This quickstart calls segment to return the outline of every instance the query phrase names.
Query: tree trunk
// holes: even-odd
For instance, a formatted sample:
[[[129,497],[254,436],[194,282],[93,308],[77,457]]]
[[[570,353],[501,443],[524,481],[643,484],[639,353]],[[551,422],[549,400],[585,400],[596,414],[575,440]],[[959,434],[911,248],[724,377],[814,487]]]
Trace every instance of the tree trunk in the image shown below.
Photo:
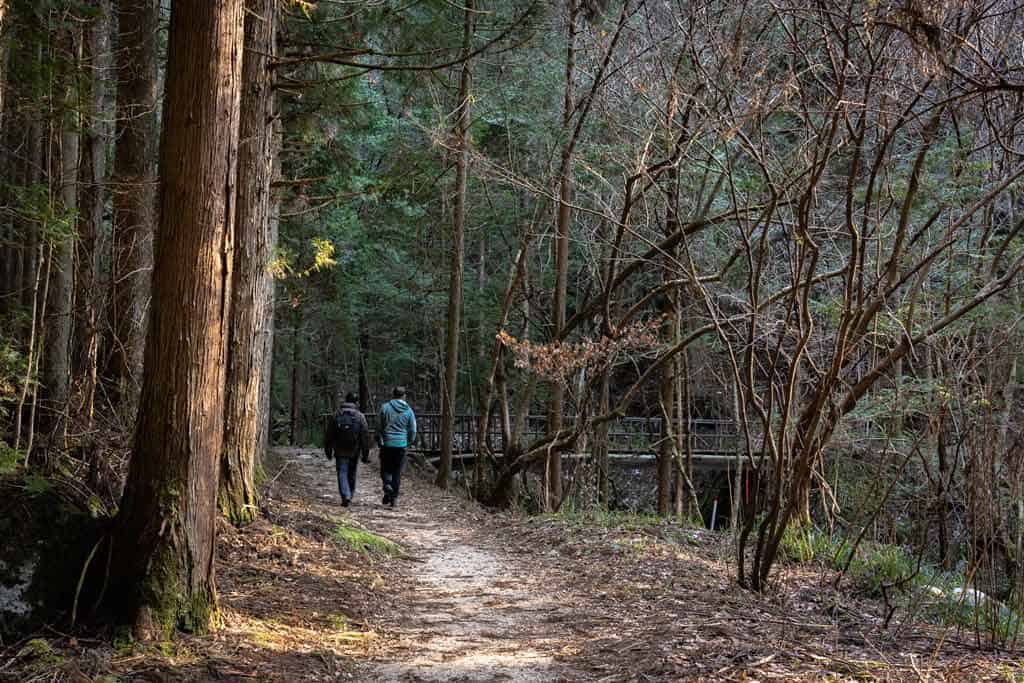
[[[0,117],[5,110],[4,106],[6,102],[7,80],[7,59],[9,44],[10,40],[6,37],[8,33],[6,26],[8,16],[9,6],[8,0],[0,0]]]
[[[290,435],[289,442],[291,446],[297,446],[300,433],[301,411],[301,369],[302,357],[301,348],[302,342],[300,331],[302,320],[300,307],[295,307],[293,315],[292,346],[291,388],[290,397],[291,401],[290,410]]]
[[[488,245],[486,233],[482,231],[479,237],[478,248],[478,257],[477,290],[481,294],[485,292],[488,283],[487,270],[487,259]],[[487,328],[487,316],[484,310],[480,309],[476,323],[476,332],[477,354],[480,367],[484,367],[489,346],[489,336],[484,332]]]
[[[442,393],[441,440],[440,461],[435,483],[443,489],[447,489],[451,475],[454,425],[455,419],[460,329],[463,287],[466,204],[466,190],[469,160],[468,145],[468,129],[470,121],[470,97],[471,73],[469,56],[472,50],[473,12],[473,0],[466,0],[465,7],[460,86],[455,128],[456,143],[458,148],[455,189],[455,205],[453,211],[453,227],[447,324],[447,336],[445,354],[445,378]],[[484,438],[485,434],[481,433],[479,437]]]
[[[38,284],[36,280],[39,271],[40,255],[42,251],[38,226],[31,221],[21,217],[15,221],[21,230],[16,229],[27,248],[21,251],[18,272],[20,276],[22,297],[21,304],[24,309],[31,308],[37,296]],[[41,183],[44,154],[44,125],[35,119],[27,123],[28,133],[28,157],[24,167],[23,181],[26,187]]]
[[[673,424],[675,401],[675,363],[664,363],[661,373],[659,388],[660,413],[662,418],[657,465],[657,512],[659,516],[667,517],[671,514],[672,500],[672,489],[674,477],[675,451]],[[671,313],[671,303],[665,309],[666,318],[662,326],[667,341],[674,337],[674,324]]]
[[[152,242],[155,229],[155,197],[156,183],[154,159],[158,137],[156,110],[158,83],[157,58],[157,33],[160,15],[160,0],[120,0],[117,4],[117,105],[116,144],[112,177],[113,201],[110,277],[107,307],[108,330],[103,341],[103,372],[113,399],[136,396],[142,363],[153,257]]]
[[[41,429],[53,436],[52,445],[62,447],[66,434],[70,379],[70,352],[72,301],[74,290],[74,233],[70,231],[50,238],[53,242],[48,270],[50,279],[43,342],[44,353],[42,366],[43,398]],[[80,136],[80,107],[74,73],[69,74],[60,134],[59,164],[59,195],[65,215],[72,216],[78,209],[78,175]],[[70,34],[68,43],[78,64],[82,40],[77,30]]]
[[[82,91],[89,97],[83,104],[83,135],[79,173],[79,199],[77,255],[75,261],[75,333],[74,376],[80,379],[81,402],[77,413],[90,430],[93,421],[97,374],[98,332],[101,291],[97,285],[99,268],[97,246],[102,230],[106,188],[106,145],[108,137],[106,121],[110,119],[107,104],[107,80],[109,73],[110,0],[97,0],[97,16],[87,24],[83,45],[84,65],[90,77]]]
[[[359,405],[361,412],[366,413],[370,408],[371,397],[366,368],[369,345],[369,335],[364,332],[359,334],[358,342],[359,349],[358,387]]]
[[[272,276],[268,282],[268,306],[265,312],[263,350],[265,361],[260,368],[262,393],[258,414],[258,428],[260,433],[264,451],[269,448],[272,428],[272,411],[271,392],[272,388],[275,332],[276,290],[274,279]],[[275,248],[278,242],[280,218],[280,198],[271,190],[270,204],[271,212],[269,223],[269,238],[271,246]],[[279,116],[275,116],[273,123],[274,150],[272,178],[280,178],[281,174],[280,152],[282,141],[282,124]],[[257,479],[261,475],[258,470]]]
[[[553,338],[559,341],[565,327],[566,318],[569,245],[569,231],[571,218],[572,184],[572,140],[566,140],[563,147],[560,170],[559,191],[555,244],[555,258],[556,280],[553,308]],[[567,0],[568,14],[563,115],[563,133],[572,135],[570,126],[574,107],[575,38],[578,9],[575,0]],[[550,511],[555,510],[560,506],[562,497],[562,470],[561,453],[554,448],[549,455],[545,472],[544,509]],[[554,434],[561,430],[563,422],[565,387],[557,381],[552,389],[549,411],[549,433]]]
[[[235,258],[232,287],[232,313],[229,336],[224,441],[220,486],[220,505],[222,513],[235,525],[247,524],[256,518],[256,477],[266,442],[266,429],[260,429],[262,401],[269,375],[263,368],[273,360],[267,353],[265,338],[271,331],[265,327],[271,319],[273,284],[267,268],[274,248],[271,232],[271,186],[275,154],[273,78],[269,65],[275,54],[276,0],[246,0],[245,43],[242,77],[244,85],[241,103],[235,231]]]
[[[609,449],[609,422],[602,422],[597,428],[595,443],[597,467],[599,501],[602,507],[607,509],[610,503],[609,492],[609,470],[610,466]],[[599,414],[604,415],[610,411],[610,378],[612,370],[609,366],[602,371],[600,386]]]
[[[8,188],[15,185],[18,168],[11,153],[16,132],[12,124],[15,119],[15,110],[6,98],[10,40],[10,31],[5,29],[7,21],[8,5],[7,0],[0,0],[0,182],[3,186],[0,190],[0,202],[9,206],[12,202]],[[15,307],[20,297],[19,291],[21,283],[16,266],[20,250],[16,245],[19,244],[15,231],[15,224],[8,215],[0,218],[0,314],[7,313]]]
[[[686,349],[679,357],[680,377],[678,384],[679,406],[678,412],[680,421],[679,436],[680,450],[684,458],[680,473],[684,487],[677,491],[677,497],[686,499],[677,505],[681,517],[688,520],[701,517],[693,483],[694,479],[693,456],[693,440],[690,432],[693,418],[692,405],[690,350]],[[681,292],[677,304],[677,339],[682,339],[682,297]]]
[[[17,233],[17,224],[12,216],[0,216],[0,315],[6,314],[17,308],[20,299],[21,277],[18,271],[18,261],[24,246]],[[20,122],[14,115],[13,108],[8,104],[0,103],[0,184],[0,201],[5,205],[11,205],[13,200],[9,191],[19,180],[20,165],[12,151],[14,141],[20,136],[24,136],[25,131],[16,129],[15,121]],[[4,87],[3,77],[0,73],[0,90]]]
[[[205,631],[216,608],[214,573],[218,480],[223,434],[228,325],[230,313],[241,62],[243,43],[243,0],[175,0],[171,13],[168,68],[160,162],[160,217],[153,282],[153,312],[150,318],[141,397],[133,454],[113,541],[119,560],[112,570],[112,585],[119,586],[119,618],[135,624],[140,637],[164,636],[176,627],[191,631]]]

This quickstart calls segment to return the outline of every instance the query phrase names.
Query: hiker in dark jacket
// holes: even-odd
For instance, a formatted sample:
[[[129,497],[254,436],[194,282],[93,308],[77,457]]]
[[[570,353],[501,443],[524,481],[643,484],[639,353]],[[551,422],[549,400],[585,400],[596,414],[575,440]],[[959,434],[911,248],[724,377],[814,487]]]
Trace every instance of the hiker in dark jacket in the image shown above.
[[[416,436],[416,422],[414,412],[405,400],[405,387],[398,386],[393,389],[393,398],[382,406],[379,414],[377,438],[380,449],[380,460],[383,489],[383,504],[394,507],[399,494],[402,468],[404,464],[406,449],[414,443]]]
[[[355,493],[358,459],[361,454],[363,463],[369,462],[370,435],[367,421],[356,405],[356,397],[350,392],[346,396],[334,417],[329,423],[325,440],[325,454],[328,459],[335,458],[339,491],[342,499],[342,506],[348,507]]]

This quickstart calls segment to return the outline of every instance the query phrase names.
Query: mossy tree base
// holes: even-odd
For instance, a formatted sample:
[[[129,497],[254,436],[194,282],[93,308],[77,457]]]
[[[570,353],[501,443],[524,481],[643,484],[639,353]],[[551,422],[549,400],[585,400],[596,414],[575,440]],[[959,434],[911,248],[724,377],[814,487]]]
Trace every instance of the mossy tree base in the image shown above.
[[[243,41],[244,0],[175,0],[171,10],[167,78],[160,157],[160,212],[153,275],[152,311],[146,344],[143,385],[132,457],[120,511],[115,521],[110,586],[118,620],[147,636],[166,636],[176,629],[197,633],[209,629],[216,612],[214,569],[220,471],[224,442],[224,412],[232,268]]]

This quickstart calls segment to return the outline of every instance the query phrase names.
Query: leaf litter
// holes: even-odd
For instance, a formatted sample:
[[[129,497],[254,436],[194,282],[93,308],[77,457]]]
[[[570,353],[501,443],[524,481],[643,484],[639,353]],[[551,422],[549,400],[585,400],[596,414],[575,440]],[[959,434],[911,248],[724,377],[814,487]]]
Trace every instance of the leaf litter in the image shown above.
[[[38,635],[50,645],[44,660],[22,641],[0,650],[0,681],[64,681],[104,683],[119,681],[663,681],[901,681],[1022,680],[1020,653],[979,652],[965,636],[927,624],[905,625],[898,635],[883,627],[884,605],[831,589],[831,573],[804,565],[784,566],[771,593],[757,596],[735,585],[729,536],[665,522],[641,524],[486,512],[457,493],[442,492],[410,469],[397,510],[379,505],[376,463],[361,467],[356,499],[349,509],[339,506],[333,466],[310,449],[279,449],[271,456],[259,521],[240,530],[222,526],[217,569],[222,623],[210,634],[150,645],[79,639],[52,629]]]

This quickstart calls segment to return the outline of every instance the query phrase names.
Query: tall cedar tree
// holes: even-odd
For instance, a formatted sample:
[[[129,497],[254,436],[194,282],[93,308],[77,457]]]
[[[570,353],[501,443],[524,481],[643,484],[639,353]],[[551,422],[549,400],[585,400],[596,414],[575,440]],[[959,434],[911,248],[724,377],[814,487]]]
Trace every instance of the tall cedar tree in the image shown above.
[[[223,431],[228,322],[230,312],[234,215],[243,37],[243,0],[176,0],[172,6],[162,143],[160,151],[159,218],[153,279],[153,306],[147,338],[141,400],[130,469],[113,541],[118,562],[111,576],[122,589],[119,617],[136,625],[140,637],[161,636],[176,627],[191,631],[205,631],[216,608],[214,569],[218,480]]]
[[[271,192],[276,143],[273,125],[274,101],[270,61],[275,52],[276,0],[247,0],[240,131],[234,265],[225,422],[225,438],[220,480],[220,508],[233,524],[243,525],[256,517],[256,478],[260,457],[267,445],[269,408],[262,400],[270,395],[267,386],[270,380],[273,284],[268,269],[274,243]]]

